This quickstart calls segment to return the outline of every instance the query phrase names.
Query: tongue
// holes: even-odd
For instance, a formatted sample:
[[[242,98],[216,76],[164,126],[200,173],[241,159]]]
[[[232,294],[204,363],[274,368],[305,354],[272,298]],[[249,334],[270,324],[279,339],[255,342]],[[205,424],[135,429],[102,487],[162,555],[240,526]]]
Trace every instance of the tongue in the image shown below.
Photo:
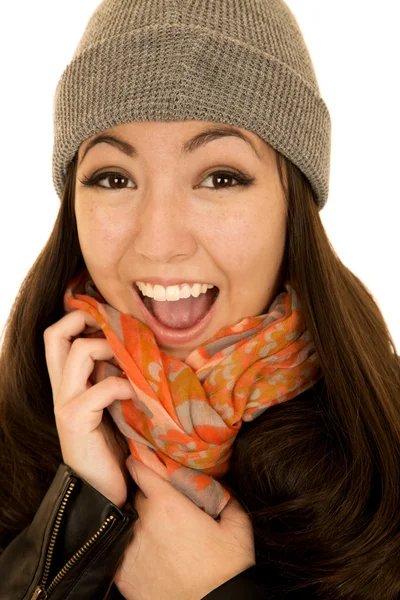
[[[180,329],[192,327],[206,315],[210,308],[215,295],[215,287],[202,294],[197,298],[191,296],[186,299],[180,299],[176,301],[158,301],[148,298],[153,315],[164,325],[170,328]]]

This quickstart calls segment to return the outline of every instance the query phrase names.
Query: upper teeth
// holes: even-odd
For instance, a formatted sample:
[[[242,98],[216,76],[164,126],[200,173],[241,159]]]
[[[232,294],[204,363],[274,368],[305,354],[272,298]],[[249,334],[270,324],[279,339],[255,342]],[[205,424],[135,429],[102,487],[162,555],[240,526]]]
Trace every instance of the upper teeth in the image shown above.
[[[187,284],[164,287],[160,285],[155,285],[153,286],[149,283],[145,283],[138,281],[136,283],[142,294],[158,301],[176,301],[182,298],[187,298],[190,296],[198,297],[202,293],[206,293],[208,289],[215,287],[210,284],[203,284],[197,283],[191,285]]]

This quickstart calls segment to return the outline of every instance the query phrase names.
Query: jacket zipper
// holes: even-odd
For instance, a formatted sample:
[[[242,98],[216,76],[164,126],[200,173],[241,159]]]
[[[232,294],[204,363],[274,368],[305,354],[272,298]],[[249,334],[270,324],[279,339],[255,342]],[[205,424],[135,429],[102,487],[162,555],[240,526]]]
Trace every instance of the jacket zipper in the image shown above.
[[[62,518],[65,511],[65,507],[76,484],[76,481],[72,481],[69,485],[58,510],[46,555],[44,570],[41,578],[30,600],[46,600],[56,586],[62,579],[79,560],[91,547],[107,529],[115,519],[114,515],[110,514],[98,530],[68,561],[55,577],[46,590],[46,585],[49,573],[55,545]]]

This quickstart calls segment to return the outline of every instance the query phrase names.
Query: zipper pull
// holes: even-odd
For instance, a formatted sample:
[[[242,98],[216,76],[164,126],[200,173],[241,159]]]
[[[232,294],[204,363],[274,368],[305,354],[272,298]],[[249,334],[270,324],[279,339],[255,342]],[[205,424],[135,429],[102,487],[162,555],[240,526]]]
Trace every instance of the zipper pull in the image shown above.
[[[35,589],[33,596],[32,595],[31,600],[36,600],[38,599],[43,600],[47,599],[47,593],[45,589],[43,587],[39,586]]]

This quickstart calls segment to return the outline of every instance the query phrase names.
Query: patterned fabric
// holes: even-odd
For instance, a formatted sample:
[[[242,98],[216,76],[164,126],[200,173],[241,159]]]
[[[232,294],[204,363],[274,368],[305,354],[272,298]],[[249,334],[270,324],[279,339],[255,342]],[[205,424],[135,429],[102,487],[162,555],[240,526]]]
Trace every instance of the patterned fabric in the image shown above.
[[[202,346],[192,351],[183,362],[159,349],[151,330],[140,321],[107,305],[85,268],[69,283],[64,296],[65,313],[81,308],[93,316],[99,328],[87,327],[81,337],[99,337],[107,339],[115,355],[110,361],[96,361],[90,381],[94,384],[110,376],[127,377],[132,386],[132,400],[115,400],[108,410],[119,429],[127,438],[132,455],[164,477],[213,517],[217,517],[230,499],[230,492],[217,480],[227,474],[233,444],[243,421],[252,421],[273,405],[292,399],[315,384],[322,376],[316,351],[309,332],[304,326],[301,305],[294,287],[287,281],[266,314],[245,318],[237,324],[220,330]]]

